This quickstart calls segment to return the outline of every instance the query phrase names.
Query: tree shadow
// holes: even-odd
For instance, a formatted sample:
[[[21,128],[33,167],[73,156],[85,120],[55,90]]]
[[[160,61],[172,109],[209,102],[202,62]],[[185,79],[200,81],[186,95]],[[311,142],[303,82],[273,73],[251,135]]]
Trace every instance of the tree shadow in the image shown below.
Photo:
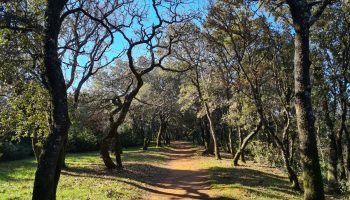
[[[194,171],[190,170],[176,170],[147,164],[131,163],[125,163],[125,169],[121,170],[100,170],[104,166],[92,167],[71,167],[62,171],[62,175],[69,176],[91,178],[105,180],[119,181],[137,188],[143,191],[154,194],[169,197],[172,199],[181,199],[185,198],[196,199],[210,199],[208,195],[202,190],[210,190],[210,185],[208,181],[203,181],[207,173],[205,170]],[[171,177],[167,176],[170,174],[176,174],[176,176]],[[174,193],[174,191],[183,191],[180,193]]]
[[[34,173],[34,171],[37,165],[36,160],[33,158],[28,158],[30,159],[24,159],[19,161],[21,162],[15,161],[11,161],[1,162],[0,165],[0,181],[4,181],[9,182],[14,181],[18,181],[18,178],[14,178],[13,175],[20,175],[21,177],[21,181],[29,181],[33,179],[31,178],[23,178],[26,177],[31,177]],[[32,169],[30,170],[21,170],[23,169]]]
[[[210,182],[213,184],[217,184],[219,188],[232,189],[236,188],[244,190],[248,193],[256,196],[274,199],[287,199],[286,195],[291,196],[299,197],[301,195],[299,193],[291,189],[289,181],[285,177],[274,174],[261,171],[244,167],[224,168],[226,167],[213,167],[209,169],[209,173],[211,174],[211,178]],[[226,199],[224,196],[218,199]]]

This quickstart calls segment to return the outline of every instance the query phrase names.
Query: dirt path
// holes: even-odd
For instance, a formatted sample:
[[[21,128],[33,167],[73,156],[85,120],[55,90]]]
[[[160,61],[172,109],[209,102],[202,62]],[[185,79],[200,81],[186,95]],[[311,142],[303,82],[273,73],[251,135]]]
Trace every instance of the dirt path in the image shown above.
[[[200,157],[196,156],[196,150],[189,143],[181,142],[177,142],[172,145],[174,150],[170,150],[166,153],[171,159],[164,168],[163,172],[158,174],[152,182],[150,187],[145,195],[144,199],[153,200],[163,200],[186,199],[210,199],[210,185],[208,182],[208,173],[206,169],[200,166]]]

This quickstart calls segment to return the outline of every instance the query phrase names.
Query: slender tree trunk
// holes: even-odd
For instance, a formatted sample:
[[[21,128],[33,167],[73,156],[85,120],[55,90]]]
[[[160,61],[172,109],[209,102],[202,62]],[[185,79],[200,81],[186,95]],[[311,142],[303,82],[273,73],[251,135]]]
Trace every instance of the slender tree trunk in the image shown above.
[[[296,28],[295,43],[294,68],[295,88],[295,104],[300,144],[300,149],[301,161],[303,168],[304,198],[307,200],[323,200],[324,198],[323,182],[321,172],[318,153],[314,123],[314,118],[311,101],[311,89],[309,69],[310,69],[309,50],[309,24],[305,22],[298,23],[299,28]],[[303,16],[293,16],[293,18],[299,18]]]
[[[201,134],[202,144],[205,148],[206,149],[208,149],[208,144],[206,140],[205,128],[204,128],[202,124],[204,123],[202,121],[204,120],[201,120],[200,123]]]
[[[38,142],[37,134],[33,134],[35,135],[31,138],[32,142],[32,147],[34,155],[37,161],[38,163],[39,161],[39,160],[42,148],[41,150],[41,147],[39,145],[39,140]]]
[[[208,119],[209,123],[210,133],[213,140],[214,150],[214,152],[216,159],[220,160],[221,158],[219,149],[216,136],[215,130],[211,115],[208,104],[205,102],[206,115]]]
[[[50,131],[44,144],[42,153],[40,157],[35,176],[33,191],[33,200],[56,200],[56,189],[60,177],[62,156],[62,149],[64,145],[64,142],[67,136],[70,123],[68,113],[67,96],[65,82],[57,52],[58,37],[60,30],[60,14],[64,7],[67,1],[65,0],[48,0],[45,15],[44,44],[44,62],[46,79],[52,106],[52,122],[50,126]]]
[[[242,147],[244,138],[240,127],[238,127],[239,144],[241,148]],[[241,162],[245,163],[244,150],[243,148],[240,155],[240,158]]]
[[[260,119],[254,130],[249,134],[247,135],[249,136],[245,137],[243,141],[235,155],[233,160],[233,164],[234,166],[238,166],[238,161],[241,156],[242,153],[251,139],[259,132],[262,126],[262,122]]]
[[[157,147],[161,147],[162,145],[162,137],[164,137],[164,133],[166,129],[167,125],[165,121],[161,118],[163,117],[161,117],[159,129],[157,135]]]
[[[231,155],[234,156],[235,152],[235,151],[232,138],[233,136],[233,132],[231,127],[229,127],[229,146]]]
[[[169,146],[170,144],[170,136],[168,132],[165,132],[165,145]],[[194,143],[194,135],[193,137],[193,145]]]
[[[326,123],[329,125],[327,125],[329,130],[328,135],[329,140],[328,149],[329,159],[328,157],[328,162],[327,177],[329,185],[329,191],[332,193],[339,192],[338,183],[338,174],[337,170],[338,164],[338,157],[336,141],[335,135],[333,127],[328,124],[330,123]]]
[[[281,149],[285,166],[285,167],[287,171],[288,177],[291,183],[291,187],[295,190],[300,191],[301,189],[299,184],[298,177],[292,168],[289,159],[289,153],[287,151],[289,150]]]
[[[143,143],[143,150],[148,150],[148,143],[149,137],[148,139],[148,134],[145,130],[144,132],[143,136],[144,134]]]
[[[204,119],[204,126],[205,136],[206,146],[206,150],[202,153],[205,154],[214,155],[214,144],[212,135],[210,133],[210,128],[209,130],[208,125],[206,121]],[[207,117],[206,118],[207,120]]]

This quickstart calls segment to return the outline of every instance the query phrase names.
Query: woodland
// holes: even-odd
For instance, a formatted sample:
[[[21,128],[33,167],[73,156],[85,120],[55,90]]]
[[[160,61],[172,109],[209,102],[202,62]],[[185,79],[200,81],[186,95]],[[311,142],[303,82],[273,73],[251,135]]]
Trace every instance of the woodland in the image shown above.
[[[87,0],[0,0],[0,199],[24,199],[43,200],[66,199],[303,199],[307,200],[348,199],[350,191],[350,45],[350,2],[345,0]]]

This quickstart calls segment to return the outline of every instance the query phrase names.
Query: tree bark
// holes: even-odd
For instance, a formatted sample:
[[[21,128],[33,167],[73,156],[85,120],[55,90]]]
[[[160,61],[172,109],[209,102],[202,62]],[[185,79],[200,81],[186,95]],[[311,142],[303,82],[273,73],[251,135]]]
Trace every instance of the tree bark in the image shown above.
[[[338,161],[338,155],[337,151],[336,136],[334,128],[334,124],[329,115],[328,102],[326,95],[323,102],[323,109],[325,113],[325,120],[328,131],[327,130],[328,134],[329,143],[327,149],[328,147],[328,155],[329,153],[327,168],[328,166],[327,173],[327,178],[329,186],[328,190],[332,193],[339,192],[338,183],[338,179],[337,175],[338,175],[337,169]]]
[[[262,122],[260,119],[254,130],[246,137],[244,139],[238,150],[235,155],[233,160],[233,164],[234,166],[238,166],[238,161],[241,156],[242,153],[246,147],[248,143],[260,130],[262,126]]]
[[[208,104],[205,101],[204,103],[205,108],[206,112],[206,115],[208,119],[209,123],[209,127],[211,136],[213,141],[214,150],[215,158],[219,160],[221,159],[220,153],[217,141],[216,134],[214,126],[211,115]]]
[[[112,169],[117,167],[116,165],[111,158],[109,154],[110,141],[109,139],[105,139],[100,142],[100,154],[103,161],[105,165],[108,169]]]
[[[231,155],[234,156],[235,155],[235,151],[233,142],[232,138],[233,136],[233,132],[231,127],[229,127],[229,146]]]
[[[344,130],[347,144],[346,145],[347,150],[346,159],[346,168],[348,175],[347,179],[348,185],[348,189],[350,192],[350,134],[346,127]]]
[[[286,168],[289,180],[291,182],[291,186],[294,190],[301,191],[300,185],[299,184],[298,177],[294,171],[291,166],[291,164],[289,160],[288,152],[284,150],[282,150],[283,160],[284,158],[285,168]]]
[[[70,122],[68,114],[67,97],[65,82],[57,52],[58,48],[58,37],[60,30],[60,14],[64,7],[67,1],[65,0],[48,0],[45,12],[44,46],[44,58],[45,74],[50,96],[50,100],[52,105],[52,122],[50,126],[50,131],[43,147],[43,151],[40,157],[35,176],[33,192],[33,200],[56,200],[56,190],[60,175],[64,142],[67,137]]]
[[[303,19],[304,15],[310,16],[310,10],[306,11],[300,10],[293,10],[301,8],[290,7],[292,14],[296,33],[295,38],[294,72],[295,88],[295,105],[300,143],[300,149],[301,161],[303,169],[304,199],[309,200],[323,200],[324,198],[323,182],[321,172],[318,153],[314,123],[314,118],[311,101],[311,89],[309,69],[310,69],[309,50],[309,26],[308,22],[309,18]]]
[[[143,137],[144,135],[143,142],[143,150],[148,150],[149,142],[148,143],[149,140],[147,131],[143,131]]]
[[[39,142],[38,141],[37,134],[33,134],[35,135],[31,138],[32,142],[32,147],[34,155],[37,161],[38,162],[39,162],[40,154],[41,154],[41,150],[42,150],[40,146],[38,146]]]
[[[164,137],[164,132],[166,131],[167,123],[167,121],[166,123],[162,117],[161,118],[160,123],[160,127],[157,134],[157,138],[156,145],[157,147],[161,147],[162,146],[162,142],[161,141],[162,137]]]
[[[240,127],[238,127],[238,130],[239,142],[240,148],[243,144],[243,140],[244,140],[242,132]],[[244,150],[243,148],[240,155],[240,158],[241,162],[245,163]]]
[[[122,146],[120,136],[121,135],[117,132],[115,135],[115,147],[114,151],[115,149],[116,164],[116,168],[118,169],[122,169],[123,167],[121,157],[122,152],[123,154],[122,150]]]

